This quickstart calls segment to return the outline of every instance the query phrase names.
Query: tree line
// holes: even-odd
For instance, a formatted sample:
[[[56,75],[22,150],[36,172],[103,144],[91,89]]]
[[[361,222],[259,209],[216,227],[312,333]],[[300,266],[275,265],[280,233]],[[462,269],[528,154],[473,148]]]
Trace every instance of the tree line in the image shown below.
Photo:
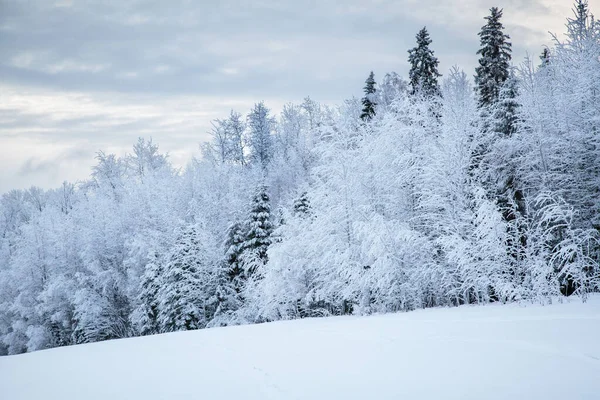
[[[140,139],[125,158],[99,152],[89,180],[47,191],[37,188],[10,191],[0,198],[0,354],[12,354],[72,344],[159,333],[296,318],[405,311],[427,307],[519,301],[550,302],[564,296],[585,296],[600,289],[600,25],[594,19],[585,0],[576,0],[564,40],[555,36],[539,58],[512,65],[511,44],[502,22],[503,10],[492,7],[480,32],[479,60],[473,84],[467,74],[455,66],[442,78],[426,27],[416,34],[416,46],[407,52],[410,66],[408,81],[391,71],[378,83],[372,71],[366,80],[363,99],[352,98],[333,108],[306,98],[302,104],[287,104],[277,116],[261,101],[245,116],[233,110],[226,118],[213,121],[210,141],[202,145],[202,157],[191,161],[185,169],[176,169],[151,140]]]

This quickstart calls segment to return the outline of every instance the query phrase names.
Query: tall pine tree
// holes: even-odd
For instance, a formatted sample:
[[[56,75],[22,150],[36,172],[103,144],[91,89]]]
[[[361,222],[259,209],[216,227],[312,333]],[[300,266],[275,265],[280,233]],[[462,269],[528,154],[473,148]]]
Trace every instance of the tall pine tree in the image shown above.
[[[441,75],[438,71],[438,66],[439,62],[434,53],[429,47],[432,42],[425,26],[416,36],[417,44],[415,48],[409,50],[409,62],[411,67],[409,73],[411,90],[411,94],[420,94],[426,96],[432,96],[440,94],[438,79]]]
[[[362,100],[363,108],[360,117],[363,121],[368,121],[372,119],[376,114],[375,109],[376,104],[375,102],[376,96],[376,92],[374,75],[373,71],[371,71],[365,83],[364,91],[365,95]]]
[[[500,20],[503,14],[502,10],[496,7],[490,8],[490,15],[486,17],[487,23],[482,28],[479,34],[481,47],[477,54],[481,56],[479,60],[479,65],[476,69],[476,75],[475,80],[479,96],[478,104],[480,108],[489,106],[497,102],[499,98],[501,89],[504,84],[510,77],[511,43],[507,40],[511,38],[503,32],[504,27]]]

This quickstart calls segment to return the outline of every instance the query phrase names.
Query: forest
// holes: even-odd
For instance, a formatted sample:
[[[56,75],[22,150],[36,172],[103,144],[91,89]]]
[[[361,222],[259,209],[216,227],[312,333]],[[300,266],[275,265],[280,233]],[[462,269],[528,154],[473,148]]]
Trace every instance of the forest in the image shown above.
[[[586,0],[576,0],[564,36],[551,36],[541,55],[515,63],[511,56],[511,38],[502,23],[503,10],[493,7],[482,21],[477,70],[466,72],[456,66],[442,76],[435,53],[435,41],[425,27],[416,34],[415,47],[408,51],[409,77],[390,72],[377,81],[372,71],[366,80],[363,99],[352,98],[336,106],[321,104],[308,97],[300,104],[287,104],[277,116],[261,101],[246,114],[235,111],[213,122],[210,141],[201,145],[201,156],[178,169],[151,139],[140,138],[126,157],[98,152],[89,179],[47,190],[36,187],[4,193],[0,200],[0,356],[75,344],[159,333],[281,320],[350,314],[359,315],[407,311],[423,308],[519,301],[544,303],[600,291],[600,25],[593,17]]]

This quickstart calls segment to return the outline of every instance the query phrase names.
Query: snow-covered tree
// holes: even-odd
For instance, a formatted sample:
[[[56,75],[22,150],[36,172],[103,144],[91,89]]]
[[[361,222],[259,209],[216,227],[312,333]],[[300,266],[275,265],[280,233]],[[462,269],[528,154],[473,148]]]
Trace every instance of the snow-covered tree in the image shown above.
[[[373,71],[371,71],[365,83],[364,91],[365,95],[362,99],[362,103],[363,107],[362,112],[360,118],[364,121],[368,121],[372,119],[375,115],[376,99],[376,93],[377,91],[375,86],[376,84]]]
[[[227,119],[217,119],[212,122],[212,128],[210,132],[213,141],[204,144],[202,148],[204,157],[220,163],[232,163],[242,165],[246,164],[245,144],[247,140],[246,137],[246,124],[241,114],[232,110]]]
[[[294,214],[298,216],[305,217],[310,216],[311,212],[311,207],[307,192],[303,192],[294,202],[293,209]]]
[[[260,165],[263,169],[267,167],[273,157],[273,140],[272,135],[275,123],[273,119],[269,114],[270,110],[262,102],[256,104],[247,117],[249,132],[250,158],[256,165]]]
[[[243,244],[244,273],[248,276],[250,276],[257,272],[257,269],[268,261],[267,251],[272,242],[273,224],[271,220],[271,207],[269,195],[266,186],[262,185],[257,188],[253,197],[249,213],[245,225],[247,228]]]
[[[146,265],[144,273],[141,278],[141,284],[139,295],[139,305],[132,315],[132,322],[140,335],[148,335],[160,332],[158,323],[159,311],[159,301],[158,296],[162,283],[162,270],[159,257],[154,257],[156,258]]]
[[[133,175],[142,180],[147,174],[160,169],[168,167],[167,159],[168,155],[161,154],[159,151],[159,147],[150,140],[146,140],[142,138],[138,138],[138,142],[133,147],[133,154],[127,156],[126,161],[127,168]]]
[[[241,223],[235,222],[228,228],[227,237],[225,244],[225,261],[228,267],[228,276],[230,280],[239,291],[240,284],[238,281],[243,278],[243,268],[241,259],[245,248],[244,244],[246,237],[247,228]]]
[[[438,66],[439,62],[430,46],[432,41],[425,26],[417,33],[416,38],[417,42],[416,47],[408,51],[409,55],[408,59],[410,66],[409,76],[411,89],[411,94],[419,94],[425,96],[433,96],[439,94],[439,88],[438,79],[441,75],[438,71]]]
[[[216,308],[214,296],[216,287],[216,267],[212,253],[213,249],[209,239],[200,226],[190,225],[181,229],[175,242],[165,259],[160,287],[157,294],[158,306],[158,323],[161,332],[168,332],[198,329],[205,327],[212,317]]]
[[[493,6],[490,10],[490,15],[484,18],[488,21],[481,29],[479,34],[481,47],[477,53],[480,56],[475,78],[479,97],[478,103],[480,107],[487,107],[497,102],[500,95],[501,89],[510,76],[510,65],[512,48],[512,44],[508,41],[510,37],[504,33],[504,27],[500,20],[503,14],[503,10]]]
[[[377,93],[377,101],[378,109],[382,109],[387,111],[390,110],[394,102],[400,99],[407,94],[408,87],[408,83],[395,72],[390,72],[385,75],[380,83],[379,82]]]

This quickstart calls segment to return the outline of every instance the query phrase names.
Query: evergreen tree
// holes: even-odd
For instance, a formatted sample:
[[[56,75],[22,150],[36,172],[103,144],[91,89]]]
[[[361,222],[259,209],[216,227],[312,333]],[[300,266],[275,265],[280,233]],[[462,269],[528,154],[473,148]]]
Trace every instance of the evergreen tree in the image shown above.
[[[542,68],[548,66],[550,63],[550,55],[551,57],[550,51],[546,46],[539,57],[541,61],[540,68]]]
[[[244,256],[248,261],[246,262],[245,269],[248,276],[256,272],[257,265],[261,264],[264,265],[268,261],[267,251],[272,242],[273,225],[271,221],[271,213],[270,200],[266,186],[262,185],[258,189],[252,201],[252,205],[247,223],[248,229],[244,243]]]
[[[376,92],[374,75],[373,71],[371,71],[365,83],[364,91],[365,95],[362,100],[363,108],[360,117],[363,121],[368,121],[372,119],[376,114],[375,109],[376,104],[375,102],[376,96]]]
[[[425,26],[416,36],[417,42],[417,46],[409,51],[409,62],[411,66],[409,74],[412,95],[419,93],[426,96],[432,96],[440,94],[438,79],[441,75],[438,71],[438,66],[439,62],[432,51],[429,46],[432,42]]]
[[[250,132],[250,157],[253,162],[266,168],[273,156],[273,143],[272,134],[274,123],[274,119],[268,115],[270,111],[262,102],[256,104],[248,116],[248,125]]]
[[[517,132],[517,112],[519,105],[516,99],[517,97],[517,80],[513,73],[511,77],[505,82],[500,91],[498,102],[495,104],[493,112],[493,130],[498,133],[505,136],[510,136]]]
[[[225,243],[226,250],[225,257],[225,261],[228,266],[227,273],[230,281],[236,285],[241,277],[243,270],[241,263],[241,259],[244,248],[244,244],[247,230],[241,223],[237,222],[229,227],[227,234],[227,239]]]
[[[299,198],[294,201],[293,209],[294,215],[302,217],[310,216],[311,212],[311,207],[307,192],[303,192]]]
[[[479,65],[476,69],[476,74],[475,81],[477,86],[479,97],[478,103],[480,108],[489,106],[498,101],[501,89],[505,82],[510,78],[511,43],[507,41],[511,38],[503,32],[504,27],[500,20],[503,14],[502,10],[496,7],[490,8],[490,15],[484,18],[488,21],[479,34],[481,47],[477,54],[481,56],[479,60]]]
[[[161,332],[168,332],[198,329],[204,327],[206,322],[204,303],[206,297],[205,288],[208,277],[203,273],[206,268],[202,243],[198,230],[195,226],[190,226],[183,229],[168,256],[164,269],[164,276],[159,292],[159,311],[158,320]]]
[[[158,295],[161,284],[162,267],[157,257],[146,265],[144,273],[141,278],[141,290],[138,297],[140,304],[133,314],[132,319],[134,324],[141,335],[151,335],[159,332],[158,319],[159,308],[158,299]]]

